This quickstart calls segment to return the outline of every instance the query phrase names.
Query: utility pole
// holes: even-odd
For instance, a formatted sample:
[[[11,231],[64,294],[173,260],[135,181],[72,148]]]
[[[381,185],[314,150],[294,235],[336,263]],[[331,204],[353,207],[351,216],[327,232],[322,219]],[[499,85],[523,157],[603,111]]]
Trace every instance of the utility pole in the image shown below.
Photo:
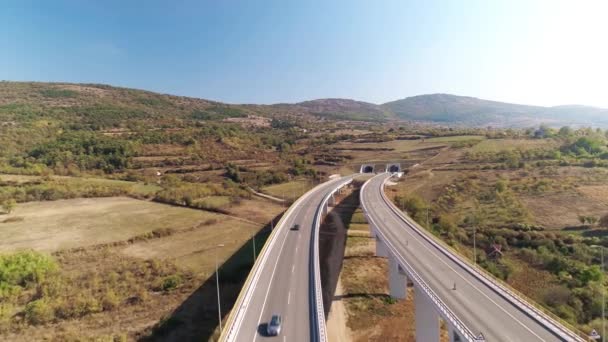
[[[605,342],[606,331],[605,306],[605,301],[606,288],[603,283],[602,286],[602,332],[601,336],[602,342]],[[604,276],[605,271],[604,256],[604,247],[601,245],[593,245],[590,247],[600,249],[601,257],[601,261],[602,279]]]

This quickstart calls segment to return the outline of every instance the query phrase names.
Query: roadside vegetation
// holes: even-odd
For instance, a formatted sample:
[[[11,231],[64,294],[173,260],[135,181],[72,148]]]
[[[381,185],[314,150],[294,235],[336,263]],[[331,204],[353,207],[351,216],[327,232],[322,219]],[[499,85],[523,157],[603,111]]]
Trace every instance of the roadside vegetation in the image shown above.
[[[608,142],[606,133],[600,130],[563,128],[559,130],[542,127],[537,130],[519,133],[522,137],[485,140],[475,146],[466,148],[460,156],[441,166],[434,165],[414,170],[389,191],[396,205],[409,213],[416,221],[495,276],[505,281],[569,323],[587,332],[601,327],[602,292],[606,284],[606,274],[601,271],[600,248],[608,248],[608,203],[603,198],[608,180],[607,160]],[[432,175],[443,174],[434,183]],[[472,255],[475,243],[477,255]]]

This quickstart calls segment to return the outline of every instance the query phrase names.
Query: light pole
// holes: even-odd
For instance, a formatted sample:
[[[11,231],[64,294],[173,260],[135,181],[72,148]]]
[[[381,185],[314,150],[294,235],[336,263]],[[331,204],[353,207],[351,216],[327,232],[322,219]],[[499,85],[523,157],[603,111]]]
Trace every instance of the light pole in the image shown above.
[[[473,233],[474,255],[474,262],[475,266],[477,264],[476,247],[476,227],[474,224],[473,229]]]
[[[256,254],[255,237],[255,232],[253,232],[252,235],[253,252],[253,263],[255,263],[256,258]]]
[[[222,329],[222,320],[221,311],[220,292],[219,283],[218,262],[218,254],[216,250],[215,257],[215,263],[216,283],[217,297],[218,313],[218,317],[220,333],[221,333]],[[223,244],[218,244],[215,248],[220,248],[226,246]]]
[[[602,282],[602,332],[601,336],[602,342],[605,342],[605,338],[606,334],[605,325],[606,322],[605,317],[605,294],[606,292],[604,284]],[[600,245],[593,245],[590,247],[600,249],[601,257],[601,262],[602,280],[604,276],[605,267],[604,269],[604,247]]]

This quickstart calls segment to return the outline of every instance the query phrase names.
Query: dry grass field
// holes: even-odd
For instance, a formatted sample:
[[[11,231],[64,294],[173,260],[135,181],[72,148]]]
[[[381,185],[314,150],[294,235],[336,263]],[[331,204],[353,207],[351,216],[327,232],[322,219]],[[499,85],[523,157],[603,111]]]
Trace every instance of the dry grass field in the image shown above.
[[[52,252],[57,250],[88,246],[125,240],[135,236],[161,228],[171,228],[179,230],[191,227],[205,220],[223,220],[221,215],[198,210],[169,206],[161,204],[122,197],[107,198],[79,199],[19,204],[12,214],[1,216],[10,222],[0,223],[0,228],[3,238],[0,242],[0,251],[12,251],[29,248],[40,251]]]
[[[90,313],[78,318],[52,320],[46,324],[28,325],[15,325],[11,330],[0,324],[0,340],[23,341],[41,340],[60,341],[93,340],[97,341],[128,340],[173,341],[214,339],[214,330],[217,324],[214,269],[217,260],[221,270],[223,313],[227,314],[240,289],[240,284],[253,260],[252,237],[256,235],[257,251],[262,247],[267,235],[259,231],[286,208],[262,199],[243,200],[227,209],[233,216],[121,197],[64,200],[18,204],[13,213],[1,216],[0,231],[0,253],[28,249],[52,254],[58,265],[60,284],[67,284],[61,295],[73,299],[82,296],[95,296],[98,291],[114,287],[121,304],[110,310]],[[157,289],[159,281],[166,281],[167,277],[176,277],[179,281],[174,289],[162,292]],[[20,310],[18,306],[10,306],[11,310]]]

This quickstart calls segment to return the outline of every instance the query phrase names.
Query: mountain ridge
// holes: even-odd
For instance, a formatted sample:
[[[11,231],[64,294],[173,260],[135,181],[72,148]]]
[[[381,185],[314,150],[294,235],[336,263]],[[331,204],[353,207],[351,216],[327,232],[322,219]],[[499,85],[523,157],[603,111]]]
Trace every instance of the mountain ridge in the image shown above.
[[[52,102],[62,98],[66,101],[76,101],[100,95],[103,89],[133,97],[144,104],[156,102],[167,105],[165,109],[176,108],[175,113],[182,112],[182,103],[189,103],[188,108],[206,112],[199,117],[221,117],[235,115],[256,115],[268,117],[295,120],[338,120],[380,122],[415,121],[450,126],[485,127],[529,127],[545,124],[552,126],[587,126],[608,127],[608,109],[576,104],[563,105],[550,107],[519,104],[488,100],[467,96],[463,96],[441,93],[417,95],[380,104],[344,98],[323,98],[294,103],[260,104],[229,104],[207,99],[158,93],[150,91],[90,83],[83,84],[60,82],[53,83],[43,82],[21,82],[1,81],[4,96],[0,100],[0,104],[23,103],[25,99],[15,95],[20,94],[33,102],[40,101]],[[35,89],[34,95],[18,92],[28,87]],[[70,96],[70,92],[75,92],[79,96]]]

